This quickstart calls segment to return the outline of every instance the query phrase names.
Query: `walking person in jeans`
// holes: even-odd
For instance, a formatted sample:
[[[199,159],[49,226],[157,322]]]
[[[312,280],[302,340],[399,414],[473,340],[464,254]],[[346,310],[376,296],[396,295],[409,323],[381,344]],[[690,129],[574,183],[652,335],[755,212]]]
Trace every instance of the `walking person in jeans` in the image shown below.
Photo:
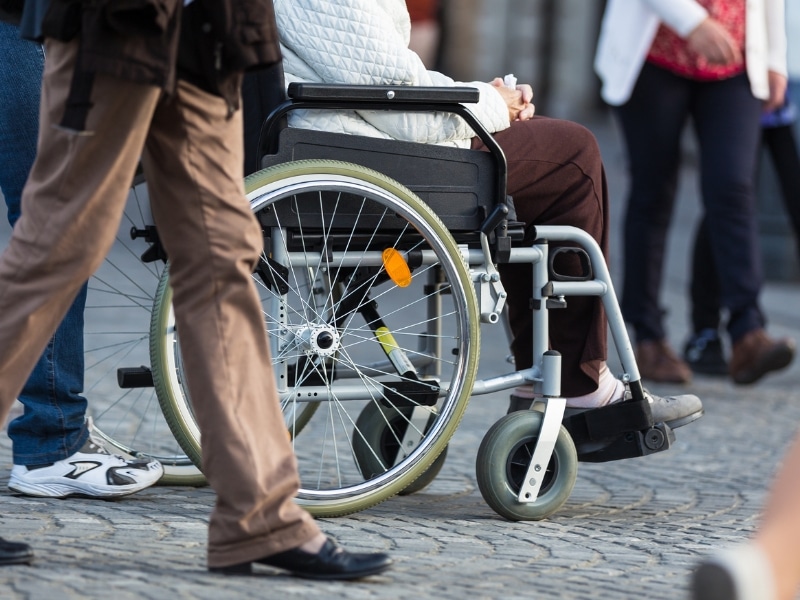
[[[19,396],[25,412],[8,424],[8,434],[12,441],[13,463],[9,488],[23,494],[44,497],[64,497],[78,494],[89,497],[110,498],[137,492],[156,483],[164,471],[157,461],[127,460],[109,453],[101,441],[93,435],[86,417],[87,401],[83,396],[83,317],[87,286],[83,285],[56,332],[50,340]],[[22,190],[35,157],[41,82],[44,59],[42,47],[21,39],[17,26],[0,22],[0,123],[0,187],[7,206],[9,223],[13,226],[20,217]],[[76,463],[94,461],[99,468],[77,471]]]
[[[42,497],[64,497],[74,495],[96,498],[111,498],[134,493],[155,484],[164,471],[157,461],[129,460],[110,453],[92,433],[86,418],[87,401],[81,394],[83,387],[83,315],[86,293],[84,285],[42,354],[19,396],[25,412],[9,423],[7,431],[12,442],[13,466],[8,488],[23,494]],[[44,55],[40,45],[21,40],[17,26],[0,21],[0,126],[0,187],[6,203],[9,223],[13,226],[20,217],[22,190],[35,157],[38,128],[38,113]],[[0,540],[0,564],[17,564],[31,561],[33,555],[28,548]],[[85,469],[79,465],[91,463],[95,468]]]
[[[258,0],[182,0],[135,4],[106,1],[76,4],[67,0],[26,1],[21,28],[28,39],[46,38],[39,149],[22,197],[22,214],[0,259],[0,418],[4,418],[49,339],[86,280],[99,265],[113,243],[137,163],[142,158],[156,224],[170,260],[176,322],[180,330],[188,385],[203,440],[203,469],[218,498],[209,523],[208,569],[225,574],[250,574],[253,563],[263,563],[306,578],[353,579],[385,570],[392,562],[382,553],[352,554],[337,546],[321,532],[310,515],[293,501],[300,481],[278,401],[260,303],[251,275],[263,247],[261,229],[244,196],[242,127],[239,94],[243,70],[276,64],[280,58],[271,3]]]
[[[755,210],[754,181],[762,112],[781,105],[786,87],[786,42],[783,0],[610,0],[605,11],[595,65],[603,83],[603,98],[614,107],[626,141],[631,180],[625,223],[624,281],[621,305],[624,316],[635,330],[637,362],[643,377],[658,382],[689,383],[692,370],[669,347],[659,302],[667,234],[671,218],[680,164],[680,140],[684,125],[691,118],[699,142],[702,195],[713,258],[717,270],[721,303],[728,313],[727,328],[733,347],[730,374],[735,383],[749,383],[788,365],[794,356],[794,340],[769,338],[758,300],[763,280]]]

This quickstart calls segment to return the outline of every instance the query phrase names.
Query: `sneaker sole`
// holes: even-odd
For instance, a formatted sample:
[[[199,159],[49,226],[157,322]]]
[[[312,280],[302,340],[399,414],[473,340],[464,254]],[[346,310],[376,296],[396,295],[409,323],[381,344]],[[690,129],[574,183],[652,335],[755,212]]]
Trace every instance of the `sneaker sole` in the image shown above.
[[[691,423],[701,418],[704,414],[704,408],[692,414],[670,421],[665,422],[672,430],[682,427]]]
[[[38,497],[63,498],[73,496],[82,496],[94,498],[112,498],[129,495],[150,487],[156,483],[160,477],[160,475],[151,482],[121,486],[116,486],[112,489],[84,484],[82,485],[47,482],[28,483],[12,478],[7,485],[9,489],[25,495]]]

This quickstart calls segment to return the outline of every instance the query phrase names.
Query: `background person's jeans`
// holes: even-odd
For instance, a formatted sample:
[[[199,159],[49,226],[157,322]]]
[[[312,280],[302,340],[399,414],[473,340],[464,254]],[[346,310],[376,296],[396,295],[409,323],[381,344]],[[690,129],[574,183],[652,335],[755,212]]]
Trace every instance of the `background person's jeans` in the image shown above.
[[[642,69],[630,100],[615,110],[625,138],[630,167],[631,181],[625,218],[624,271],[621,307],[625,320],[634,327],[637,341],[664,339],[663,312],[659,303],[668,232],[675,200],[681,159],[680,142],[684,125],[691,119],[698,140],[701,190],[711,247],[718,274],[720,301],[729,314],[727,329],[733,343],[749,332],[765,326],[758,300],[763,278],[760,258],[754,186],[755,169],[760,140],[762,102],[753,96],[745,74],[719,81],[701,82],[681,77],[647,63]]]
[[[13,464],[31,465],[54,462],[74,454],[86,441],[88,434],[85,423],[86,399],[82,397],[83,385],[83,315],[87,289],[84,285],[38,362],[19,397],[25,408],[24,414],[9,423],[8,434],[13,443]],[[42,49],[36,44],[21,40],[16,27],[0,21],[0,135],[0,185],[8,210],[8,221],[13,225],[19,217],[22,190],[35,157],[41,82],[44,58]]]

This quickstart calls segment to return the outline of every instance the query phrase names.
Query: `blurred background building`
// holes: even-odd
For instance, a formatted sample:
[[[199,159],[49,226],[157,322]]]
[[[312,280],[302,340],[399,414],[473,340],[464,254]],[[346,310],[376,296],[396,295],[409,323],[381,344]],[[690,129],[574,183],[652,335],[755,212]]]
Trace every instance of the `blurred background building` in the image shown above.
[[[586,115],[600,106],[598,81],[593,72],[592,63],[604,2],[597,0],[442,0],[442,38],[439,67],[458,80],[487,80],[513,72],[520,81],[533,84],[537,111],[550,115],[575,119]]]

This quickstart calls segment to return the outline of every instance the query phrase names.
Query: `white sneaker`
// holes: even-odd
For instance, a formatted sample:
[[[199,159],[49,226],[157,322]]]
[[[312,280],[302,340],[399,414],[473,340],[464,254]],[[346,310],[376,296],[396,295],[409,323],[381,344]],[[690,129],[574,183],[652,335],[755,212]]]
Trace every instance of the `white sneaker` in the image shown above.
[[[89,439],[79,451],[69,457],[46,466],[32,468],[21,465],[13,465],[8,486],[12,490],[29,496],[61,498],[74,495],[103,498],[108,498],[132,494],[155,484],[163,474],[163,467],[157,460],[127,459],[109,452],[100,439],[96,438],[91,429]]]

